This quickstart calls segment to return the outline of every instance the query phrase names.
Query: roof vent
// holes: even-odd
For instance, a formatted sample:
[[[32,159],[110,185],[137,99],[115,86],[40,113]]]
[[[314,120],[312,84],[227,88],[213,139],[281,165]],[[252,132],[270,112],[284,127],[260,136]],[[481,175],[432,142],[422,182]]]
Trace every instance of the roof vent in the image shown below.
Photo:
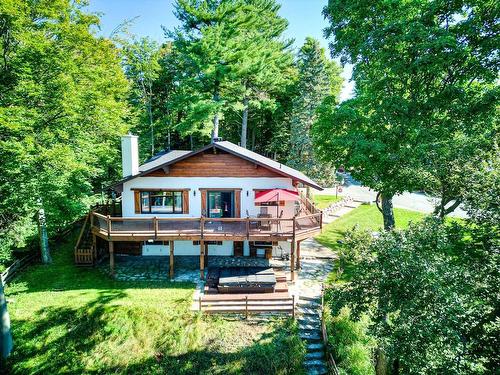
[[[223,138],[221,137],[214,137],[212,141],[213,143],[218,142],[224,141],[223,140]]]

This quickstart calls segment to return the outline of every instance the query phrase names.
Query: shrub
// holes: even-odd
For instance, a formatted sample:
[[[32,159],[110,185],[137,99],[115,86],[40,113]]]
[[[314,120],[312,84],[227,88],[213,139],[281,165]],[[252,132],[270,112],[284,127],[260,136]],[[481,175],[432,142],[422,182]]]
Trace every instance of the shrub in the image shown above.
[[[341,374],[358,375],[367,375],[374,374],[373,352],[376,344],[375,340],[368,334],[369,318],[365,315],[358,321],[352,320],[349,308],[342,308],[337,316],[331,314],[330,310],[326,308],[325,315],[325,319],[328,335],[328,345],[332,350]]]

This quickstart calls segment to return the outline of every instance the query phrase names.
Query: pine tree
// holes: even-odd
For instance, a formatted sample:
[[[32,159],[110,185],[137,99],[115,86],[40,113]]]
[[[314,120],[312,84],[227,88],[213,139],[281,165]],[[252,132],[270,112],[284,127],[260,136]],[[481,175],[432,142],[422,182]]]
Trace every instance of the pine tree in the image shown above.
[[[337,100],[343,82],[340,76],[340,67],[333,61],[327,59],[324,50],[315,39],[308,37],[299,52],[297,57],[298,79],[295,89],[296,96],[293,102],[292,116],[290,127],[290,147],[291,151],[288,161],[290,166],[305,172],[322,184],[329,185],[333,183],[335,176],[335,172],[332,164],[319,162],[314,153],[310,133],[311,126],[315,122],[317,109],[326,98],[332,98]]]

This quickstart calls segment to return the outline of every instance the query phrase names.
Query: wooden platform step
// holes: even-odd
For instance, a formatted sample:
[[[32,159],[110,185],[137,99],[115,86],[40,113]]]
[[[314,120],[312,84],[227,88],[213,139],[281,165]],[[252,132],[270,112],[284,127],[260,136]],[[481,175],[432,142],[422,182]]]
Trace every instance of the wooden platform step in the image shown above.
[[[280,292],[287,292],[288,290],[288,286],[286,282],[277,282],[275,286],[275,292],[279,293]]]
[[[266,299],[264,300],[289,298],[291,297],[288,292],[277,292],[275,293],[264,293],[242,294],[224,294],[208,295],[204,295],[202,298],[203,301],[218,300],[230,300],[239,299],[244,300],[247,295],[249,300],[259,300]]]
[[[292,309],[291,306],[273,306],[248,306],[248,314],[257,313],[270,313],[274,312],[279,313],[292,313]],[[209,307],[203,307],[203,312],[208,313],[245,313],[247,310],[245,306],[211,306]]]

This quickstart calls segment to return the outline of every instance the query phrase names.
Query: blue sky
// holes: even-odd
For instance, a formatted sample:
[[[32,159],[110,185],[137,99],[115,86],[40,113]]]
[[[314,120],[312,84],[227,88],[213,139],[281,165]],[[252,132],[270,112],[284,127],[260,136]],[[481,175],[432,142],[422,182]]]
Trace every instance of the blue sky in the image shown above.
[[[90,0],[89,11],[101,13],[101,33],[105,36],[109,36],[114,29],[126,20],[134,19],[129,31],[138,36],[147,36],[161,43],[165,39],[162,26],[171,29],[179,24],[173,13],[173,0]],[[295,39],[295,46],[299,48],[307,36],[311,36],[319,40],[324,48],[328,50],[328,43],[323,36],[323,29],[328,25],[321,13],[328,0],[278,0],[282,5],[280,14],[290,22],[286,34],[287,38]],[[345,67],[344,72],[345,83],[341,96],[342,101],[351,96],[353,87],[352,83],[348,82],[351,72],[350,67]]]

